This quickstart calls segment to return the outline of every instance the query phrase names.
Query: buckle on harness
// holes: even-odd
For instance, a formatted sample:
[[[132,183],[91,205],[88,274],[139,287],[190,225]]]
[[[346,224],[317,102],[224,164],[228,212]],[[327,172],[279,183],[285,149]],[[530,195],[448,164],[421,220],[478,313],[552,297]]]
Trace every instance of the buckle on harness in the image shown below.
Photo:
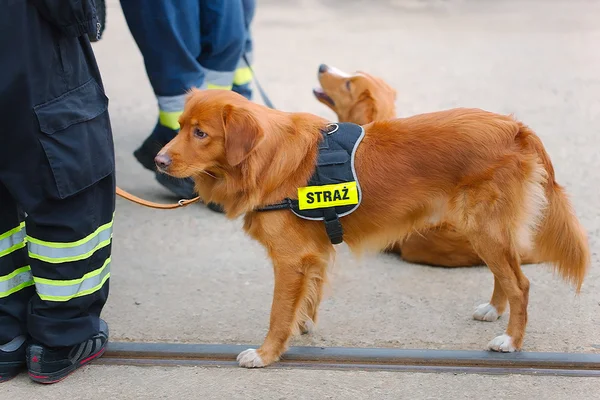
[[[343,229],[341,223],[339,219],[336,214],[335,219],[331,220],[324,220],[326,231],[329,237],[332,244],[338,244],[342,243],[343,239]]]
[[[323,210],[323,220],[325,227],[327,233],[332,244],[338,244],[342,243],[343,239],[343,228],[338,216],[334,208],[328,208]]]

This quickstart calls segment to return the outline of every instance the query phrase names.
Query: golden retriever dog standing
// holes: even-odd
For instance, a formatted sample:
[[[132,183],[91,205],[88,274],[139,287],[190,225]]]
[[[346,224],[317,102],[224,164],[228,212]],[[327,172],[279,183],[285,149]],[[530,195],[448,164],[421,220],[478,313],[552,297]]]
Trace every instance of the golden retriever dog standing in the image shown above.
[[[397,92],[382,79],[362,71],[353,74],[349,74],[334,67],[323,64],[319,66],[318,77],[321,87],[315,88],[313,92],[316,99],[336,113],[339,122],[349,122],[363,125],[371,122],[396,118],[395,103]],[[413,233],[402,241],[394,243],[386,251],[398,254],[406,261],[414,263],[445,267],[463,267],[484,265],[484,261],[477,254],[468,239],[454,228],[446,223],[427,228],[425,231]],[[494,321],[500,316],[486,304],[481,305],[474,318]],[[522,264],[532,264],[547,261],[540,258],[540,254],[533,254],[527,249],[519,249]],[[423,140],[428,141],[425,136]]]
[[[341,218],[345,242],[353,252],[379,251],[417,231],[447,222],[468,239],[473,248],[494,274],[495,282],[489,305],[500,314],[509,303],[510,314],[506,331],[490,341],[488,347],[494,351],[511,352],[521,349],[526,329],[529,282],[521,269],[518,249],[527,248],[551,261],[561,276],[580,290],[589,262],[587,239],[561,187],[556,183],[549,159],[539,138],[526,126],[510,117],[476,109],[454,109],[370,123],[363,126],[364,136],[356,152],[354,166],[362,191],[360,204],[355,211]],[[328,265],[335,251],[322,222],[302,219],[289,210],[261,211],[256,209],[298,197],[299,189],[307,185],[315,169],[319,145],[330,122],[313,114],[277,111],[250,101],[231,91],[194,89],[190,93],[179,121],[181,128],[177,136],[161,150],[155,159],[158,169],[174,177],[192,177],[201,198],[222,205],[228,218],[244,217],[244,231],[263,245],[273,263],[275,283],[268,334],[259,349],[248,349],[238,355],[239,365],[246,367],[264,367],[278,360],[285,351],[291,336],[316,322]]]

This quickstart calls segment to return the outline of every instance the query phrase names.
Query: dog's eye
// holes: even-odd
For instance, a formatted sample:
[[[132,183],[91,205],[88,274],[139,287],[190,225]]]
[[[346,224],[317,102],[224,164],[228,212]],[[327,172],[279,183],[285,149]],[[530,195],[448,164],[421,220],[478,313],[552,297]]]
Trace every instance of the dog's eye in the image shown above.
[[[207,137],[207,134],[203,131],[196,127],[195,127],[193,131],[194,136],[201,139]]]
[[[350,89],[351,81],[349,80],[347,80],[345,85],[347,90],[349,91]]]

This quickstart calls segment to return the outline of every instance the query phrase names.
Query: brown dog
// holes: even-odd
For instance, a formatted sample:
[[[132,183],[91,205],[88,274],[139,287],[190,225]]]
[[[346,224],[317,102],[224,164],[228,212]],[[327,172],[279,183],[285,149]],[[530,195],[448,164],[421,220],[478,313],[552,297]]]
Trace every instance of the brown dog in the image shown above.
[[[453,109],[364,125],[364,137],[357,150],[354,165],[362,190],[362,201],[356,211],[341,218],[345,241],[354,253],[369,250],[379,251],[417,231],[448,222],[466,237],[494,274],[495,284],[488,311],[500,315],[509,302],[511,311],[506,332],[488,343],[490,350],[509,352],[521,349],[526,328],[529,282],[520,267],[519,249],[528,248],[552,261],[561,276],[580,290],[589,262],[587,239],[562,189],[555,181],[551,164],[540,140],[529,128],[509,117],[475,109]],[[330,121],[308,113],[287,113],[256,104],[231,91],[215,90],[192,90],[180,119],[181,131],[156,157],[157,168],[177,178],[192,177],[202,199],[222,204],[229,219],[244,215],[244,230],[265,247],[273,263],[275,282],[269,330],[262,347],[241,352],[237,360],[243,367],[263,367],[276,361],[286,349],[291,336],[316,321],[328,264],[335,251],[321,222],[301,219],[288,210],[255,211],[259,208],[298,196],[298,189],[306,185],[314,170],[322,132]]]
[[[349,74],[336,68],[322,64],[319,68],[318,77],[321,87],[313,90],[315,98],[336,113],[339,122],[350,122],[363,125],[375,121],[396,118],[395,105],[396,91],[380,78],[361,71],[353,74]],[[435,266],[452,267],[480,266],[486,264],[476,253],[468,239],[453,227],[447,224],[440,224],[425,231],[416,233],[408,237],[404,241],[395,243],[386,250],[401,255],[403,259],[409,262]],[[525,249],[520,249],[521,263],[526,264],[538,263],[547,261]],[[490,315],[488,317],[494,319],[498,316]]]

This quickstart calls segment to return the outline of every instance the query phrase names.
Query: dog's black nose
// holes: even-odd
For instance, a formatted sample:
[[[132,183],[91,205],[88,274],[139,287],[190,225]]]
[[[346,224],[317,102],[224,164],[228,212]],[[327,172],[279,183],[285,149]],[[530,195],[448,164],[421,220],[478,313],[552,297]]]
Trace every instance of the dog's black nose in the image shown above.
[[[324,73],[328,70],[328,66],[325,64],[321,64],[319,67],[319,73]]]
[[[159,154],[154,158],[156,166],[160,169],[165,169],[169,167],[172,161],[170,157],[168,155],[164,154]]]

